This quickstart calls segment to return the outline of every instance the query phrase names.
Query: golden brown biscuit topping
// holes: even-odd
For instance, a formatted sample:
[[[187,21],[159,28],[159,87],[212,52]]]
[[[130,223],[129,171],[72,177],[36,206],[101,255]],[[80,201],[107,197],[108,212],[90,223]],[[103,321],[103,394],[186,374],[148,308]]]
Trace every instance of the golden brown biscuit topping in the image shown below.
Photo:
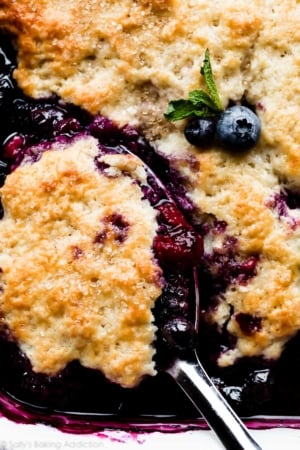
[[[97,142],[94,138],[79,138],[71,144],[54,144],[36,163],[22,165],[9,175],[1,192],[5,214],[0,224],[1,310],[5,320],[21,348],[30,359],[34,370],[54,375],[72,360],[79,360],[84,366],[101,370],[110,380],[127,387],[136,385],[145,374],[154,374],[153,345],[155,329],[151,309],[161,292],[160,277],[161,272],[153,257],[152,245],[157,225],[155,212],[143,195],[135,180],[145,181],[145,173],[140,161],[131,155],[106,155],[100,160],[108,166],[105,174],[97,170],[94,160],[98,153]]]
[[[299,156],[300,134],[299,52],[300,48],[299,25],[300,10],[299,2],[289,0],[270,2],[259,0],[251,2],[229,0],[210,2],[206,0],[188,1],[94,1],[78,2],[25,0],[13,1],[3,0],[0,9],[0,24],[16,36],[19,62],[15,77],[27,94],[38,97],[54,93],[95,113],[99,111],[123,124],[129,122],[138,124],[150,139],[167,155],[172,154],[178,169],[188,178],[190,195],[203,215],[211,215],[227,223],[227,233],[237,238],[241,256],[258,258],[257,274],[245,284],[232,283],[222,295],[218,307],[207,315],[207,320],[226,327],[237,339],[236,347],[221,357],[220,364],[230,364],[241,356],[263,355],[270,358],[278,357],[284,345],[300,328],[299,255],[299,209],[287,207],[285,214],[280,214],[276,200],[285,188],[300,191],[300,163]],[[262,122],[262,134],[258,145],[247,154],[232,154],[216,146],[204,152],[199,152],[184,140],[182,123],[171,124],[162,117],[169,100],[184,97],[201,83],[199,71],[206,48],[210,50],[216,81],[224,108],[229,101],[238,102],[244,98],[253,105]],[[260,318],[261,324],[256,331],[247,335],[235,318],[241,313]],[[206,253],[221,250],[224,243],[220,235],[206,236]]]

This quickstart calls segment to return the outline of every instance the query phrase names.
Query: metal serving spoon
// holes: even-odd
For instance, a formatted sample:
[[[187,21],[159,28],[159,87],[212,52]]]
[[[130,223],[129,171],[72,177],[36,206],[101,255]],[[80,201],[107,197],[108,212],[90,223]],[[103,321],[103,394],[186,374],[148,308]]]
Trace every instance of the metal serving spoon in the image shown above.
[[[261,446],[257,443],[251,435],[246,427],[214,385],[199,360],[196,349],[193,349],[191,358],[186,359],[182,358],[173,359],[169,366],[166,367],[162,370],[170,375],[180,387],[205,419],[210,427],[219,438],[226,450],[262,450]],[[195,301],[194,320],[195,331],[199,329],[200,315],[200,303],[197,272],[195,268],[193,272],[195,289],[194,296]],[[154,177],[159,187],[164,191],[167,198],[171,199],[168,191],[162,182],[148,165],[141,159],[142,162],[148,173]],[[139,156],[126,149],[127,152],[139,158]]]
[[[197,409],[204,417],[211,428],[219,438],[226,450],[263,450],[253,438],[245,426],[216,388],[204,369],[200,362],[195,347],[192,351],[192,357],[187,359],[181,358],[175,358],[168,366],[161,370],[168,373],[180,387]],[[194,312],[194,325],[196,330],[199,330],[200,307],[198,280],[196,269],[193,270],[195,291],[194,294],[195,303]],[[167,198],[170,198],[168,192],[163,184],[160,180],[146,164],[141,160],[146,167],[148,171],[155,179],[160,188],[165,191]],[[67,414],[72,417],[78,417],[82,416],[82,412],[72,412],[68,411]],[[10,395],[14,399],[19,403],[33,407],[28,402],[21,401]],[[94,413],[88,414],[84,413],[84,417],[91,416],[98,416]],[[57,414],[62,412],[54,410]],[[126,149],[128,153],[132,154],[130,151]],[[44,407],[38,409],[44,410]]]
[[[196,349],[193,349],[191,358],[186,360],[182,358],[175,359],[165,370],[177,383],[205,419],[210,427],[219,438],[225,449],[230,450],[262,450],[262,448],[253,438],[246,427],[214,385],[199,360]],[[195,329],[199,330],[200,304],[196,271],[194,269],[195,289]]]

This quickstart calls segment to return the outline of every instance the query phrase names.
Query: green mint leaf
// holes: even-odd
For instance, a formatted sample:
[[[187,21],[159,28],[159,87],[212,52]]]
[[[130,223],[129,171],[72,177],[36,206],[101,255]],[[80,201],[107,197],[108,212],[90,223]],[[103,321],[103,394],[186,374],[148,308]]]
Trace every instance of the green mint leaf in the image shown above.
[[[209,50],[207,49],[205,53],[205,56],[203,64],[200,71],[204,78],[209,94],[211,98],[215,104],[216,108],[220,111],[222,110],[222,106],[221,102],[216,85],[215,83],[211,65],[210,58]]]
[[[166,119],[170,120],[171,121],[175,121],[183,119],[192,116],[194,112],[194,106],[191,102],[191,101],[183,99],[172,101],[171,101],[168,106],[167,110],[165,114]]]
[[[189,99],[196,109],[207,108],[213,112],[219,112],[219,108],[218,107],[209,95],[205,92],[201,90],[194,90],[189,93]]]
[[[194,116],[204,118],[208,118],[212,117],[216,115],[217,114],[210,109],[208,108],[201,108],[203,109],[194,110],[193,115]]]
[[[188,99],[182,99],[170,101],[166,112],[164,115],[167,120],[174,121],[180,120],[194,116],[206,118],[207,117],[211,117],[220,113],[223,109],[213,76],[210,60],[209,50],[206,49],[204,61],[200,71],[204,78],[208,93],[202,90],[194,90],[188,93]]]

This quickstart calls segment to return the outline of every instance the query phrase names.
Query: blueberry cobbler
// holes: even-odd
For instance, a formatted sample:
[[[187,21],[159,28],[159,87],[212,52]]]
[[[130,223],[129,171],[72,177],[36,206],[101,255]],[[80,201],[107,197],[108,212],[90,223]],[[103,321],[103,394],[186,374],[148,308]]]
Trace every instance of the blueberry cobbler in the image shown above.
[[[196,345],[197,353],[218,388],[240,415],[300,415],[300,340],[300,193],[299,126],[300,102],[299,79],[300,7],[296,1],[254,2],[233,1],[211,2],[204,0],[181,2],[174,0],[85,2],[2,0],[0,7],[1,46],[0,57],[0,177],[1,181],[0,266],[1,367],[0,380],[4,406],[10,400],[32,411],[93,414],[99,417],[151,419],[155,418],[198,419],[193,407],[162,369],[177,355],[188,357],[188,350]],[[194,300],[200,294],[201,314],[199,329],[195,329]]]

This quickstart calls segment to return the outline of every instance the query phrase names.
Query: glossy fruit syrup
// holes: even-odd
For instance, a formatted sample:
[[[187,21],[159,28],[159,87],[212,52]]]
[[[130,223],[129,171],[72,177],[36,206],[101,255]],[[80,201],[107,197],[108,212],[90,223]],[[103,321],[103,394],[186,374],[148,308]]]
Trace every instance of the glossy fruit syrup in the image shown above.
[[[77,107],[65,104],[57,98],[34,100],[27,98],[19,91],[12,78],[12,73],[15,66],[15,53],[7,38],[2,37],[0,53],[0,184],[5,183],[5,177],[23,161],[33,164],[55,139],[62,142],[74,139],[82,134],[89,134],[99,139],[99,153],[116,152],[131,152],[143,160],[147,169],[147,184],[142,187],[145,196],[156,210],[159,229],[153,244],[153,250],[164,271],[165,287],[155,306],[154,313],[158,328],[157,345],[158,359],[170,357],[178,342],[183,348],[194,343],[193,314],[194,280],[191,268],[197,264],[202,310],[213,308],[218,298],[232,282],[243,283],[255,276],[258,258],[241,259],[238,253],[238,240],[227,234],[226,223],[214,218],[208,222],[194,224],[195,207],[186,194],[182,177],[172,166],[172,161],[165,158],[149,145],[137,129],[127,126],[120,128],[109,119],[101,116],[94,117]],[[2,327],[0,337],[0,350],[1,360],[0,383],[1,392],[0,407],[3,413],[13,419],[32,423],[39,421],[50,423],[68,431],[79,432],[91,431],[100,424],[115,423],[125,427],[132,423],[139,423],[143,429],[159,427],[158,423],[173,421],[201,426],[198,415],[189,401],[169,376],[160,371],[156,377],[146,377],[137,388],[126,389],[109,382],[99,371],[83,368],[76,360],[54,377],[33,373],[29,359],[21,352],[8,329]],[[300,415],[300,375],[299,336],[295,337],[287,347],[280,361],[273,362],[256,359],[243,359],[231,367],[222,370],[216,366],[217,354],[235,345],[234,338],[226,332],[221,333],[201,321],[198,337],[198,352],[204,364],[220,390],[240,415]],[[212,231],[224,235],[222,248],[209,255],[204,254],[202,236]],[[238,320],[242,329],[249,332],[260,327],[259,318],[241,314]],[[119,216],[113,218],[121,243],[126,233],[126,225]],[[1,207],[0,216],[5,213]]]

